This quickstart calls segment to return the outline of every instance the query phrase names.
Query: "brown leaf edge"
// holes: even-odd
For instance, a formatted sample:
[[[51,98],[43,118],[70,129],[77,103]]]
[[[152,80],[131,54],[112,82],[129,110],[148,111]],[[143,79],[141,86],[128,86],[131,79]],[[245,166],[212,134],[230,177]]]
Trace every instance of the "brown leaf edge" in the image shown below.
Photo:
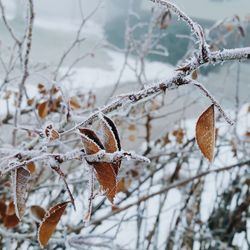
[[[116,151],[120,151],[121,149],[121,145],[118,131],[115,124],[114,123],[110,118],[104,115],[102,115],[100,116],[102,123],[103,129],[106,137],[104,139],[104,145],[105,149],[108,153],[112,153]],[[116,145],[113,147],[111,147],[111,145]]]
[[[95,174],[99,183],[102,188],[106,193],[106,195],[110,202],[112,203],[116,193],[116,186],[117,184],[116,179],[117,175],[116,170],[118,168],[111,163],[99,162],[91,162],[93,163],[89,163],[94,166],[95,172]],[[98,152],[100,151],[98,150],[104,149],[104,147],[98,137],[94,131],[86,128],[83,128],[79,129],[81,133],[82,141],[86,154],[94,154]]]
[[[38,241],[40,245],[42,248],[46,246],[55,230],[57,225],[67,206],[70,201],[68,201],[56,205],[50,208],[46,213],[38,229]]]
[[[212,162],[214,157],[215,139],[215,117],[214,104],[213,104],[203,112],[200,116],[196,124],[196,141],[203,155],[211,162]]]

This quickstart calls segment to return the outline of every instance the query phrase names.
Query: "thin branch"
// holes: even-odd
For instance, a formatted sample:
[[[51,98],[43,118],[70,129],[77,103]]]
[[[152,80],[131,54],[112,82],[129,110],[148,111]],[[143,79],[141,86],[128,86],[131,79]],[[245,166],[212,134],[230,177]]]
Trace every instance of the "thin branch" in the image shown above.
[[[165,193],[174,188],[180,187],[185,185],[197,179],[199,179],[213,173],[218,173],[230,170],[237,167],[244,167],[242,166],[250,165],[250,160],[248,160],[243,162],[232,165],[227,166],[225,167],[213,169],[208,170],[190,178],[180,181],[174,183],[149,195],[141,197],[136,201],[129,204],[121,208],[119,208],[113,212],[107,214],[91,222],[91,224],[98,224],[112,216],[113,216],[132,207],[137,205],[150,199],[161,194]]]

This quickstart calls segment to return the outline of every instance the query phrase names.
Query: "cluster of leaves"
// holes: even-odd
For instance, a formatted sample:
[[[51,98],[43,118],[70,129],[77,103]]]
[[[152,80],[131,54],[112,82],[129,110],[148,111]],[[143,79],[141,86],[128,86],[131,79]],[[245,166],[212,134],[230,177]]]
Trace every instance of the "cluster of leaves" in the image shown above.
[[[136,205],[138,209],[137,221],[138,235],[138,246],[140,242],[140,231],[144,210],[140,204],[157,195],[163,200],[159,203],[159,211],[152,229],[145,238],[149,249],[156,234],[163,207],[167,198],[168,188],[182,186],[190,182],[191,189],[187,184],[188,195],[175,222],[175,227],[170,234],[166,245],[166,249],[174,249],[173,239],[178,238],[178,226],[183,217],[186,221],[187,229],[183,232],[183,238],[179,240],[183,246],[193,247],[194,241],[190,241],[190,228],[205,225],[198,217],[200,210],[200,203],[204,182],[196,171],[197,176],[181,181],[183,169],[186,163],[190,167],[193,159],[200,158],[195,152],[195,139],[203,156],[212,164],[215,156],[216,131],[215,124],[215,107],[224,113],[214,98],[205,89],[205,94],[210,97],[213,104],[206,109],[197,120],[194,138],[188,139],[186,130],[181,125],[174,129],[170,128],[167,133],[157,132],[158,137],[155,141],[152,135],[154,116],[164,105],[164,101],[160,102],[154,96],[160,91],[164,94],[167,88],[164,84],[150,88],[145,87],[139,94],[129,94],[127,99],[133,104],[142,100],[141,109],[130,105],[126,114],[120,114],[116,107],[123,107],[123,98],[116,100],[99,111],[94,110],[96,102],[95,95],[91,92],[85,95],[78,94],[70,97],[66,97],[59,85],[47,86],[40,82],[37,87],[38,96],[27,100],[28,116],[33,110],[40,125],[40,130],[22,126],[15,128],[27,132],[20,139],[19,144],[13,143],[13,147],[4,149],[3,153],[2,169],[4,173],[11,172],[11,185],[6,179],[2,180],[5,185],[3,193],[8,194],[0,202],[0,222],[7,230],[31,222],[23,219],[26,213],[27,200],[33,202],[30,198],[30,194],[36,195],[42,183],[44,183],[46,203],[53,204],[47,211],[38,203],[29,207],[29,214],[36,226],[38,239],[41,247],[46,247],[67,207],[71,203],[75,209],[78,209],[75,202],[75,196],[82,197],[85,188],[76,185],[87,182],[90,190],[88,199],[84,196],[84,202],[88,202],[88,211],[76,228],[68,226],[72,223],[71,216],[66,227],[67,232],[79,233],[90,220],[92,215],[103,206],[105,200],[94,207],[94,197],[104,194],[111,204],[113,209],[103,220]],[[232,215],[228,210],[220,228],[230,221],[227,233],[232,234],[246,230],[245,217],[241,215],[246,213],[249,202],[248,192],[241,197]],[[145,134],[144,141],[146,148],[140,156],[122,150],[120,137],[117,126],[119,120],[126,120],[127,128],[125,135],[133,144],[141,131],[138,127],[139,122],[145,121]],[[191,28],[201,40],[199,44],[201,55],[194,58],[200,63],[209,60],[201,27],[191,22]],[[174,82],[177,86],[187,79],[185,74],[191,73],[192,82],[197,84],[198,70],[191,70],[193,63],[176,70],[178,76]],[[167,29],[171,23],[172,13],[168,10],[163,10],[153,23],[161,30]],[[209,228],[214,231],[214,224],[221,215],[220,210],[227,209],[229,202],[221,202],[210,217]],[[50,172],[55,172],[63,182],[64,187],[55,198],[53,187],[55,178]],[[137,191],[139,195],[138,201],[122,208],[118,206]],[[145,42],[142,46],[134,47],[135,51],[140,52],[146,50],[144,45],[151,49],[150,42]],[[143,169],[138,162],[147,157],[152,161]],[[232,243],[233,236],[220,237],[222,241]],[[175,167],[170,176],[165,173],[171,163]],[[161,183],[163,188],[154,193],[150,190]],[[116,197],[121,191],[125,197],[116,203]],[[117,117],[113,122],[106,114],[111,112]],[[81,243],[80,237],[74,242],[72,237],[67,241],[77,246],[77,240]],[[238,25],[237,30],[241,36],[245,35],[242,27]],[[199,170],[207,166],[202,157]],[[75,119],[77,115],[84,121],[77,125]],[[147,181],[151,183],[144,192],[142,187]],[[123,159],[128,159],[130,166],[123,165]],[[85,166],[87,170],[82,177],[80,173]],[[95,223],[93,230],[101,224],[101,220]],[[137,75],[140,84],[144,74]],[[133,115],[139,117],[137,120],[130,119]],[[9,191],[9,186],[12,187],[12,196]],[[71,201],[65,201],[66,194]],[[235,154],[237,158],[237,148],[234,147]],[[229,193],[231,198],[236,191]],[[160,171],[161,179],[156,176]],[[148,104],[142,101],[148,98]],[[249,137],[249,130],[244,136]],[[191,237],[196,238],[193,231]],[[228,32],[233,28],[227,27]],[[184,13],[179,13],[186,18]]]

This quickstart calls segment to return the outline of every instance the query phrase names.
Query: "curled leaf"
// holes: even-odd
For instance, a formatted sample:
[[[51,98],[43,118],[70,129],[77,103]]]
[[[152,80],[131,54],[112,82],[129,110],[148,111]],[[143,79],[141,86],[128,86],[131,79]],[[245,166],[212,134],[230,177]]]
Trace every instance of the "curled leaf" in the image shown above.
[[[42,207],[35,205],[34,205],[30,207],[30,212],[32,217],[35,221],[40,223],[45,216],[46,212]]]
[[[52,141],[60,138],[60,135],[58,131],[54,128],[52,124],[48,124],[50,125],[47,125],[45,129],[45,133],[46,137],[50,139],[50,141]]]
[[[116,193],[116,184],[117,170],[118,168],[116,164],[121,164],[119,163],[114,163],[96,162],[92,162],[91,165],[93,165],[95,172],[96,177],[102,189],[106,194],[107,197],[112,203]],[[94,131],[91,130],[86,128],[82,128],[78,130],[80,130],[83,144],[85,152],[90,155],[93,154],[97,153],[102,149],[104,149],[104,147],[100,140]]]
[[[160,22],[160,27],[161,29],[165,29],[168,28],[169,25],[172,18],[171,12],[168,10],[166,11],[162,14],[162,16]]]
[[[212,162],[214,156],[215,138],[215,124],[214,105],[211,105],[206,111],[202,113],[197,122],[196,127],[196,140],[199,147],[203,155],[211,162]]]
[[[82,140],[86,153],[89,154],[97,153],[100,149],[104,149],[104,147],[101,142],[100,140],[94,131],[86,128],[79,128],[80,133],[81,131],[82,136]],[[94,145],[95,144],[97,145]]]
[[[45,215],[39,227],[38,232],[38,240],[41,246],[42,247],[46,246],[48,242],[56,228],[57,225],[67,206],[67,204],[70,202],[66,202],[58,204],[51,208],[49,210]]]
[[[101,116],[101,121],[104,134],[104,140],[103,144],[104,144],[105,151],[109,153],[113,153],[121,150],[120,138],[119,137],[118,131],[114,123],[111,119],[106,116]],[[115,172],[115,175],[118,175],[121,163],[121,160],[118,161],[111,164]]]
[[[102,128],[103,128],[104,136],[104,147],[107,153],[114,153],[115,151],[119,151],[121,150],[121,146],[119,136],[118,131],[114,123],[111,119],[106,116],[101,116]]]

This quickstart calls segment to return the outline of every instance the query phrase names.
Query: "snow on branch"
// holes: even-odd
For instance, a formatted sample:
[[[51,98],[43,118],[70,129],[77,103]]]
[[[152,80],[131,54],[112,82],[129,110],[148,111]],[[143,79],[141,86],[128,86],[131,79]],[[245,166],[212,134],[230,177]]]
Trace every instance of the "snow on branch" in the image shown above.
[[[28,160],[21,161],[17,160],[10,160],[8,164],[0,168],[0,175],[3,175],[11,171],[20,167],[24,167],[31,163],[42,161],[47,161],[52,167],[60,164],[64,162],[74,160],[72,159],[80,160],[85,159],[88,163],[99,162],[104,162],[109,163],[116,162],[120,160],[132,160],[146,163],[150,163],[150,160],[147,158],[139,155],[133,152],[124,151],[124,150],[117,151],[113,153],[108,153],[104,150],[100,150],[98,153],[90,155],[85,153],[84,151],[79,149],[80,150],[73,150],[64,154],[56,153],[45,153],[41,155],[41,151],[35,151],[31,154],[33,155],[37,154],[37,156],[32,158]],[[14,155],[19,155],[19,159],[26,157],[20,153]],[[30,156],[32,151],[31,150],[29,155]],[[13,158],[13,155],[9,156]]]
[[[227,49],[220,51],[209,53],[209,56],[206,61],[201,61],[195,57],[192,57],[184,67],[178,68],[173,72],[172,76],[165,80],[155,84],[151,84],[147,85],[141,90],[137,92],[120,95],[117,99],[101,108],[97,111],[92,114],[85,120],[77,124],[72,128],[64,132],[60,135],[65,135],[76,130],[78,127],[90,125],[98,119],[99,113],[108,114],[120,109],[124,109],[130,106],[149,99],[158,94],[166,91],[167,90],[172,90],[184,85],[192,84],[192,82],[184,78],[194,70],[198,69],[203,66],[210,64],[217,64],[222,63],[227,61],[238,60],[245,60],[250,59],[250,46],[245,48]],[[222,114],[228,123],[232,125],[233,123],[223,112]],[[214,106],[218,108],[218,104]],[[220,113],[223,109],[219,109]]]
[[[188,25],[195,36],[198,40],[201,53],[203,59],[204,59],[205,61],[208,56],[209,51],[207,42],[206,41],[205,34],[203,28],[196,22],[191,19],[186,13],[181,10],[180,10],[178,6],[174,4],[169,1],[165,0],[149,0],[151,1],[159,4],[162,6],[166,7],[171,10],[182,20]]]

